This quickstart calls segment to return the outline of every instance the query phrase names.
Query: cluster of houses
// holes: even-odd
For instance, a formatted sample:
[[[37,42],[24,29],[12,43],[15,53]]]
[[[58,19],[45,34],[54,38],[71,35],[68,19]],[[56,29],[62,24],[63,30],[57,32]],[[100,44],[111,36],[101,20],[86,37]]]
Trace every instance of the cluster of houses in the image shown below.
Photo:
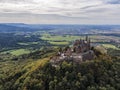
[[[63,51],[62,49],[60,50],[59,51],[57,55],[52,57],[50,61],[53,65],[56,65],[60,63],[61,62],[66,61],[70,61],[78,63],[89,60],[92,60],[94,57],[95,56],[93,51],[91,49],[91,41],[89,37],[87,35],[85,39],[75,40],[72,47],[66,47]]]

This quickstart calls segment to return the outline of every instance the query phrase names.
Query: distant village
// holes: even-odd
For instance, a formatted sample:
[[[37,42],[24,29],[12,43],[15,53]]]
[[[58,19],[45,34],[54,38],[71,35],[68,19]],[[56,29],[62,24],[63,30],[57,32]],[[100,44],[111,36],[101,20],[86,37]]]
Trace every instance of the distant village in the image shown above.
[[[94,56],[94,51],[91,50],[91,41],[89,37],[87,36],[86,35],[85,39],[75,40],[72,47],[66,47],[63,51],[62,49],[60,50],[59,51],[57,55],[52,57],[50,61],[52,64],[52,65],[56,65],[64,61],[71,61],[77,63],[84,62],[82,61],[92,60],[93,59],[95,55]]]

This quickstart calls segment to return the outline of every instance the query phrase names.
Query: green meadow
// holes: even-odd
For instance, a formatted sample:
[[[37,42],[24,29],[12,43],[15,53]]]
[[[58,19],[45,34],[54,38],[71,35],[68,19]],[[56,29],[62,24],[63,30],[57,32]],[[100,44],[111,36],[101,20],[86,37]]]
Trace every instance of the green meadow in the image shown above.
[[[102,44],[102,46],[108,49],[109,48],[118,50],[120,49],[115,46],[116,45],[109,44]]]
[[[39,43],[37,42],[29,42],[23,43],[21,42],[17,44],[26,46],[30,45],[35,45]]]
[[[60,36],[56,35],[44,34],[43,34],[41,38],[41,39],[49,41],[69,41],[67,42],[71,41],[82,38],[81,36],[77,36],[67,35],[58,35]]]
[[[13,55],[13,56],[17,56],[30,53],[30,50],[26,49],[14,49],[16,50],[12,49],[14,50],[10,50],[2,52],[1,54],[8,54],[6,53]]]
[[[13,55],[17,56],[30,53],[30,51],[26,49],[18,49],[16,50],[12,50],[10,53]]]
[[[68,45],[70,43],[68,42],[57,42],[51,41],[48,43],[55,45]]]

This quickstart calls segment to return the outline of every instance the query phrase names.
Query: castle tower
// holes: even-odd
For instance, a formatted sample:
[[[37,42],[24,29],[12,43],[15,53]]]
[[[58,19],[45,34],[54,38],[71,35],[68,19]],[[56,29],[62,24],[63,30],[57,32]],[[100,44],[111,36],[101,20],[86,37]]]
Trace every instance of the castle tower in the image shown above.
[[[85,39],[88,43],[88,37],[87,34]]]
[[[88,41],[89,47],[90,50],[91,46],[91,39],[89,37],[89,43]]]

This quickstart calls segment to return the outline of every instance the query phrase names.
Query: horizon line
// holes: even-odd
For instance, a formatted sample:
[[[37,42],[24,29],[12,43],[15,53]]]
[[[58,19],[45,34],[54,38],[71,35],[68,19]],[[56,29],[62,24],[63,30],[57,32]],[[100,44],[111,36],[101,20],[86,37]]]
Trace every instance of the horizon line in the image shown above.
[[[60,23],[49,23],[51,24],[47,23],[49,24],[45,23],[29,23],[17,22],[11,23],[13,22],[2,22],[4,23],[0,22],[0,24],[21,24],[34,25],[120,25],[120,24],[77,24],[79,23],[76,24],[72,23],[74,24],[69,23],[71,24],[68,23],[64,24],[65,23],[61,24],[63,23],[58,24]]]

